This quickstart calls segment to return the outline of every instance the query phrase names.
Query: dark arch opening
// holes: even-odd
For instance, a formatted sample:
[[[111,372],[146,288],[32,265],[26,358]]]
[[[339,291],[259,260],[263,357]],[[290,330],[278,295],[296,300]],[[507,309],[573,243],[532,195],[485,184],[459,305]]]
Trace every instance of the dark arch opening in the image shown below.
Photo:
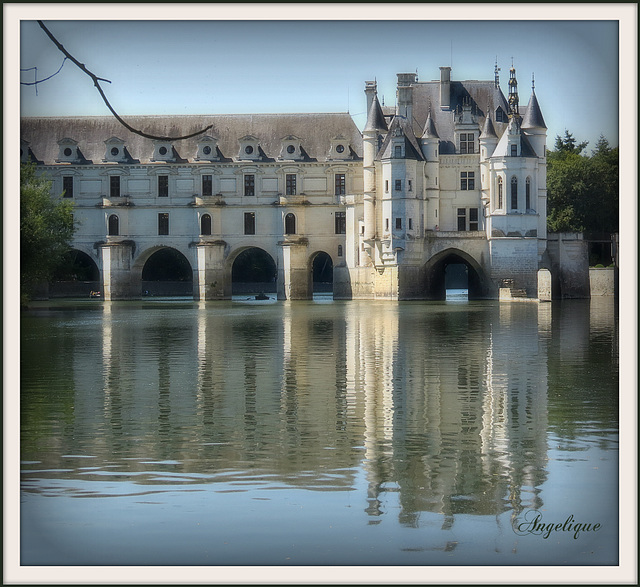
[[[99,281],[100,277],[100,273],[97,265],[89,255],[79,250],[70,250],[65,256],[53,275],[53,281]]]
[[[439,259],[427,268],[426,282],[428,299],[443,300],[447,299],[447,290],[459,292],[455,297],[459,299],[466,299],[462,291],[467,290],[466,298],[470,300],[484,298],[484,294],[481,277],[471,263],[462,256],[452,252]]]
[[[142,271],[142,295],[161,296],[193,296],[193,291],[192,283],[193,279],[193,273],[190,263],[184,255],[175,249],[163,248],[152,254],[146,262]]]
[[[319,252],[314,258],[312,264],[312,277],[313,293],[333,293],[333,263],[330,255],[325,252]]]
[[[265,251],[256,247],[252,247],[241,252],[236,258],[233,263],[232,270],[232,295],[248,294],[276,293],[277,268],[274,259]]]
[[[54,272],[50,283],[49,292],[49,297],[84,297],[89,296],[91,292],[100,290],[100,272],[96,263],[88,254],[78,250],[70,250],[63,258],[61,263]]]

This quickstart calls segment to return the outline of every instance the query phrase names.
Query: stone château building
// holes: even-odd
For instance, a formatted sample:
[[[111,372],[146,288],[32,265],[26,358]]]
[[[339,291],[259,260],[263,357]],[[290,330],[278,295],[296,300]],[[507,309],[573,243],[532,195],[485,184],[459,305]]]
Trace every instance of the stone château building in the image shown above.
[[[469,297],[496,298],[504,284],[528,298],[538,297],[538,269],[551,266],[547,250],[546,217],[546,125],[533,88],[526,108],[520,104],[515,68],[511,67],[507,97],[501,91],[498,74],[490,81],[453,81],[450,67],[441,67],[439,80],[423,82],[414,74],[398,74],[396,105],[393,109],[381,106],[375,81],[365,84],[368,117],[362,133],[348,114],[281,114],[126,117],[129,125],[165,139],[152,140],[128,131],[114,117],[22,118],[21,161],[34,161],[53,182],[53,197],[73,198],[78,229],[72,246],[97,265],[104,299],[126,299],[141,296],[144,266],[157,251],[170,248],[184,255],[192,270],[195,299],[229,299],[232,291],[232,266],[242,252],[256,246],[270,255],[277,268],[277,290],[279,299],[306,299],[312,297],[312,266],[320,255],[332,263],[334,298],[441,299],[445,294],[445,268],[452,263],[467,266]],[[209,126],[207,132],[184,140],[171,140]]]

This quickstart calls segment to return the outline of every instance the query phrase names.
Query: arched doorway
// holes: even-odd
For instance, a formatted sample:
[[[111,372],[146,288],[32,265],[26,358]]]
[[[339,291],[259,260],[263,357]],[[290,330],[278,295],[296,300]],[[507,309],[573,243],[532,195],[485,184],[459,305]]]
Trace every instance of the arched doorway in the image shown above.
[[[231,272],[232,290],[232,295],[242,295],[277,294],[277,266],[271,255],[262,249],[256,247],[252,247],[244,250],[234,259]]]
[[[145,263],[142,272],[142,294],[150,296],[193,296],[193,270],[188,260],[181,252],[171,248],[161,248],[152,254]]]
[[[450,299],[480,299],[488,296],[485,279],[480,266],[472,257],[462,251],[450,249],[432,257],[427,264],[425,270],[425,286],[427,299],[441,300]]]
[[[313,294],[326,294],[333,293],[333,262],[329,254],[320,250],[313,258],[312,263],[312,288]]]
[[[92,291],[100,291],[100,271],[95,261],[87,254],[79,250],[73,249],[67,253],[53,275],[49,289],[49,297],[88,297]]]

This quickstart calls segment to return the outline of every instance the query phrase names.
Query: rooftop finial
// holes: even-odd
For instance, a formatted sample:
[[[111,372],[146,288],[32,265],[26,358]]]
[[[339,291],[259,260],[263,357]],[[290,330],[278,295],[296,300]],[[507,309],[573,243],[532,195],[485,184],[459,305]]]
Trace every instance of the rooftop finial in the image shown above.
[[[535,79],[533,71],[532,74],[532,92],[535,88]]]
[[[495,67],[494,71],[495,77],[495,87],[498,88],[499,86],[499,73],[501,70],[502,69],[498,67],[498,62],[497,57],[496,55]]]

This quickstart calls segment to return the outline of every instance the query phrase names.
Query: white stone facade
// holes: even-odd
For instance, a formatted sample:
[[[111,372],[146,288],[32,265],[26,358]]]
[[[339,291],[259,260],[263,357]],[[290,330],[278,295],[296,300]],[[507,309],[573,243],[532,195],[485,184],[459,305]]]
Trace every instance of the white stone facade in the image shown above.
[[[450,68],[441,68],[441,80],[420,83],[415,74],[398,74],[398,106],[392,111],[379,106],[375,82],[366,82],[368,121],[361,134],[348,114],[133,117],[128,123],[158,137],[154,141],[128,132],[112,118],[23,119],[21,147],[22,161],[32,160],[53,181],[52,194],[73,198],[78,229],[72,246],[89,256],[99,269],[105,300],[140,296],[142,271],[149,258],[163,247],[177,250],[188,260],[193,272],[193,291],[195,299],[225,299],[230,297],[233,260],[246,248],[257,247],[269,253],[277,267],[278,296],[283,299],[306,299],[312,295],[311,268],[317,254],[328,254],[334,267],[334,296],[396,299],[439,298],[444,295],[444,270],[450,262],[468,266],[470,297],[496,297],[504,281],[536,298],[538,273],[546,250],[546,130],[534,91],[523,117],[518,106],[515,72],[512,68],[508,101],[496,80],[463,82],[452,81]],[[207,132],[184,140],[173,140],[207,127]]]

